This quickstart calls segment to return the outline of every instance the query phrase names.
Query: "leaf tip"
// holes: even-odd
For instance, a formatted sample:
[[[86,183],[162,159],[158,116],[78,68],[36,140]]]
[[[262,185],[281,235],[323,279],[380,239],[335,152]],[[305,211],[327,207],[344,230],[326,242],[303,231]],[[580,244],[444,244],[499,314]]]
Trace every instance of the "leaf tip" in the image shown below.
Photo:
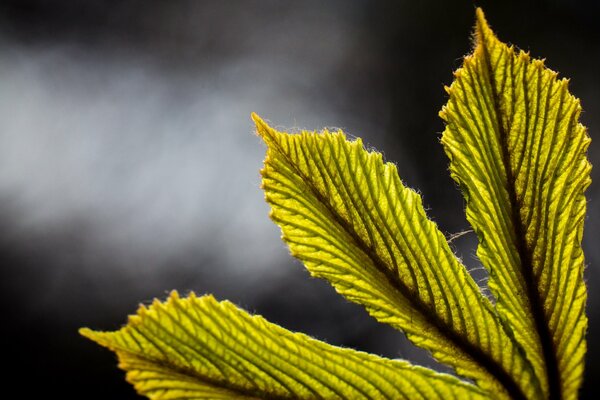
[[[262,119],[257,113],[253,112],[251,114],[251,118],[256,125],[257,125],[261,122],[265,123],[264,122]]]
[[[85,338],[93,340],[93,338],[95,335],[95,331],[94,331],[89,328],[85,327],[78,329],[78,333]]]
[[[276,135],[278,132],[272,128],[259,116],[254,112],[250,115],[256,127],[256,132],[257,136],[261,137],[268,146],[275,140]]]
[[[474,37],[475,35],[475,45],[481,44],[488,41],[496,39],[495,35],[488,23],[482,8],[478,7],[476,10],[476,23]]]
[[[107,332],[96,331],[86,327],[78,329],[78,333],[82,336],[104,347],[108,347],[108,343],[106,341]]]
[[[251,118],[255,124],[256,128],[256,134],[259,136],[263,138],[270,128],[262,118],[257,114],[253,112],[252,114],[251,112]]]
[[[482,8],[477,6],[476,11],[476,27],[478,32],[480,31],[482,32],[490,29],[489,25],[485,16],[485,14]]]
[[[482,8],[480,7],[476,7],[476,16],[478,24],[482,23],[483,24],[487,24],[487,22],[485,18],[485,14]]]

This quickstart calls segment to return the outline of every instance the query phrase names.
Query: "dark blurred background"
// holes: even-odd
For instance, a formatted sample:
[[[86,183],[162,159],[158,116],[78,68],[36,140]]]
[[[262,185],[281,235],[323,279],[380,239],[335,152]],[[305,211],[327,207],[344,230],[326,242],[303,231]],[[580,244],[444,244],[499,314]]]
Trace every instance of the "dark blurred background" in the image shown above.
[[[279,127],[315,129],[332,125],[361,138],[396,163],[404,182],[422,193],[430,215],[448,235],[470,229],[464,217],[462,197],[447,172],[447,161],[438,140],[443,126],[436,114],[447,99],[443,89],[469,49],[475,4],[471,1],[314,1],[84,1],[4,0],[0,2],[0,278],[3,364],[11,369],[4,385],[18,385],[19,398],[136,399],[111,353],[81,338],[76,331],[82,326],[108,330],[118,329],[141,302],[164,296],[172,289],[209,293],[234,302],[288,328],[303,331],[328,342],[437,367],[428,355],[413,348],[393,329],[377,324],[359,307],[344,301],[324,282],[310,278],[301,265],[289,256],[276,226],[269,221],[258,178],[265,147],[254,134],[249,116],[253,110]],[[598,164],[600,125],[600,10],[596,2],[559,1],[479,2],[500,38],[547,59],[548,66],[571,79],[571,91],[581,99],[585,110],[582,119],[594,141],[589,152],[593,164]],[[584,398],[593,399],[600,370],[600,246],[594,245],[600,223],[597,183],[587,191],[589,203],[585,242],[590,324]],[[469,267],[477,269],[474,234],[468,234],[453,242],[457,252]],[[591,174],[600,183],[597,167]]]

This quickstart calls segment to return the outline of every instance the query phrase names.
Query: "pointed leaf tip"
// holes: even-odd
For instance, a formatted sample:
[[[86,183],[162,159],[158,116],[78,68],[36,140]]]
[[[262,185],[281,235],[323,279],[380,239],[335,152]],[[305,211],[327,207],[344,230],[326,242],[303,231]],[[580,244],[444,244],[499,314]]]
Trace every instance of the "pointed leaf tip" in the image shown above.
[[[251,114],[251,118],[255,124],[256,128],[256,134],[264,140],[268,146],[274,134],[271,127],[256,113],[252,112]]]
[[[476,10],[476,15],[477,25],[481,27],[488,26],[484,11],[479,7],[477,7]]]
[[[485,41],[495,38],[495,35],[488,23],[484,13],[481,8],[477,8],[476,11],[475,41],[475,45],[481,44]]]
[[[100,331],[96,331],[86,327],[78,329],[79,334],[85,338],[92,341],[101,346],[111,349],[110,344],[106,340],[106,336],[111,334],[106,332]]]
[[[262,122],[262,120],[260,116],[256,113],[255,112],[251,112],[251,118],[255,124],[258,124],[259,121]]]
[[[88,339],[91,339],[93,335],[93,331],[89,328],[85,327],[79,329],[78,332],[80,335]]]

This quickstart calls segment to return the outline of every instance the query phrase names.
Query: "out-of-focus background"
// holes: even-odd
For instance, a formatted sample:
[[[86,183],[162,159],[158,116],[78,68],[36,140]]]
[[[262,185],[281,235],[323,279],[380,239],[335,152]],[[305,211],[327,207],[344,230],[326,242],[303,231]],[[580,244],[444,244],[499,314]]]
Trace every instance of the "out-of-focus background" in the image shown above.
[[[249,113],[255,111],[278,127],[316,129],[339,126],[396,162],[404,182],[422,193],[430,215],[448,235],[470,229],[464,217],[462,197],[447,172],[447,161],[438,140],[443,126],[436,114],[447,99],[443,89],[469,49],[475,7],[472,1],[325,1],[213,1],[3,0],[0,7],[0,277],[3,364],[11,369],[4,385],[16,385],[23,398],[56,397],[63,399],[138,399],[116,367],[114,355],[77,335],[79,326],[110,330],[119,328],[140,303],[165,295],[172,289],[216,294],[293,330],[299,330],[332,343],[437,367],[428,355],[415,349],[393,329],[377,324],[359,307],[342,300],[325,282],[309,278],[303,267],[289,256],[269,215],[258,184],[265,147],[254,135]],[[594,140],[589,153],[593,164],[599,164],[600,112],[600,9],[596,2],[559,1],[479,2],[500,38],[547,59],[548,66],[571,78],[571,91],[581,99],[585,112],[581,117]],[[595,379],[600,374],[600,246],[594,245],[600,232],[599,184],[587,190],[589,203],[585,242],[590,321],[588,363],[582,397],[594,399]],[[477,268],[474,233],[453,242],[457,252],[471,268]],[[593,180],[600,182],[597,169],[592,170]]]

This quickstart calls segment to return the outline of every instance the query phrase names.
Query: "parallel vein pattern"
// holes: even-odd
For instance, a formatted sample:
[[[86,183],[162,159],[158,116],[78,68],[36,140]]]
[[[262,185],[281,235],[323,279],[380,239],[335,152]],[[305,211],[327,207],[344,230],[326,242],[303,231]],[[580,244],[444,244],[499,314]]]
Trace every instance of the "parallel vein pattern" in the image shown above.
[[[116,352],[120,361],[120,367],[127,371],[127,378],[141,394],[155,400],[248,399],[479,399],[486,398],[478,388],[461,382],[452,376],[413,366],[403,361],[395,361],[348,349],[338,348],[297,333],[293,333],[268,322],[259,316],[251,316],[228,302],[218,302],[211,296],[197,297],[193,294],[183,300],[174,292],[165,304],[156,300],[149,308],[141,307],[136,316],[131,316],[128,325],[119,331],[106,333],[81,330],[84,335]]]
[[[586,203],[583,194],[590,182],[590,166],[585,156],[589,141],[584,128],[578,121],[581,109],[578,100],[568,92],[566,79],[557,79],[557,73],[545,68],[542,60],[531,60],[528,54],[501,43],[492,32],[479,8],[477,12],[476,45],[473,54],[465,58],[463,67],[455,72],[455,81],[448,90],[450,100],[439,115],[448,123],[441,140],[451,161],[450,170],[453,177],[461,186],[467,200],[467,217],[479,236],[478,256],[490,272],[489,286],[497,300],[497,308],[505,324],[509,327],[534,367],[546,398],[575,398],[582,379],[587,320],[584,312],[586,291],[582,276],[584,263],[581,242]]]
[[[349,143],[342,132],[317,134],[306,132],[296,135],[277,132],[253,114],[258,133],[269,146],[263,172],[263,186],[267,200],[272,206],[271,218],[278,223],[293,255],[303,261],[312,275],[329,280],[337,291],[352,301],[363,304],[374,317],[405,332],[414,343],[430,351],[437,360],[455,367],[459,374],[474,379],[480,386],[499,398],[539,398],[540,388],[529,363],[506,333],[490,304],[448,246],[443,235],[425,214],[419,195],[402,184],[394,165],[383,162],[381,154],[367,152],[359,139]]]

